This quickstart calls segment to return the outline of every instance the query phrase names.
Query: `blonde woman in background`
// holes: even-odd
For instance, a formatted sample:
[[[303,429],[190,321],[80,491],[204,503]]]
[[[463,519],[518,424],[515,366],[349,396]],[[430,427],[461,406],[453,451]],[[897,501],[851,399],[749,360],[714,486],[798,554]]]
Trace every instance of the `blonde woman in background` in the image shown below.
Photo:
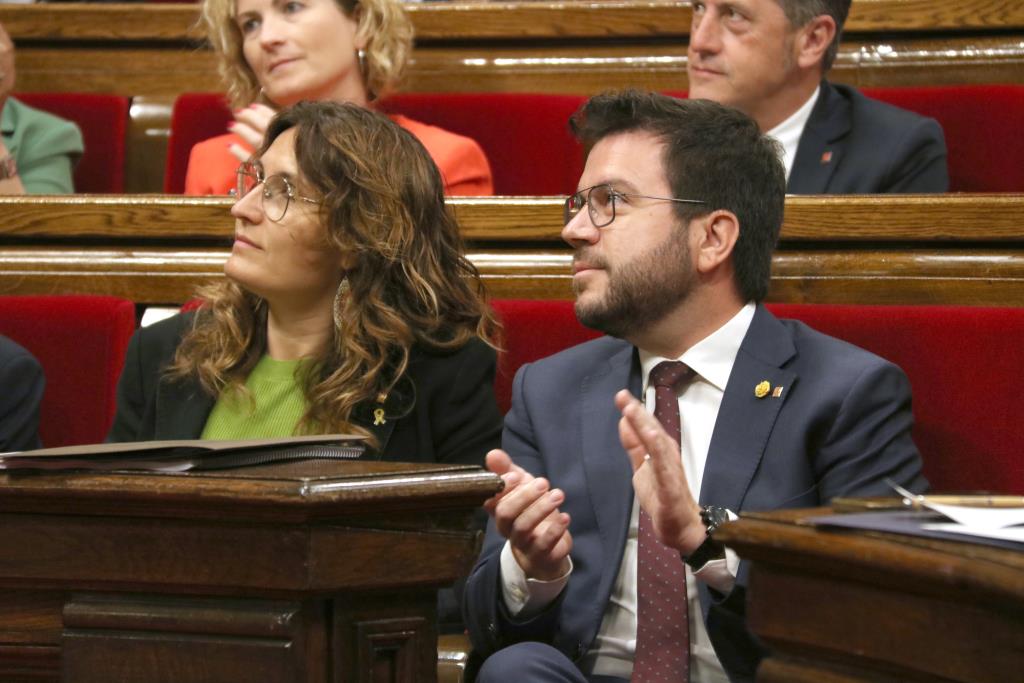
[[[215,52],[235,118],[226,134],[198,143],[192,150],[186,175],[185,194],[227,194],[234,186],[234,168],[256,149],[275,110],[303,100],[349,102],[366,108],[395,88],[408,62],[413,40],[412,24],[398,0],[205,0],[202,5],[202,21]],[[479,144],[469,138],[395,114],[389,118],[419,138],[441,171],[447,195],[488,195],[494,193],[490,167]]]

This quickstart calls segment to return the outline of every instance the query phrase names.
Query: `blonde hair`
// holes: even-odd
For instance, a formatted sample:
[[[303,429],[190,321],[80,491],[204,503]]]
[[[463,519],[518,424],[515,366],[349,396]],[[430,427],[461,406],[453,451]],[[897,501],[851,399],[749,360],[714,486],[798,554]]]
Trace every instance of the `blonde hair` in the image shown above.
[[[455,350],[478,337],[494,347],[499,329],[485,299],[479,272],[465,256],[457,222],[445,202],[441,174],[417,138],[382,115],[350,103],[301,102],[275,116],[268,129],[260,156],[283,131],[295,128],[295,153],[300,171],[300,183],[320,198],[320,219],[325,228],[326,248],[355,256],[355,264],[346,274],[350,290],[335,311],[337,325],[332,341],[301,379],[308,407],[300,426],[304,431],[369,433],[352,424],[353,410],[389,393],[403,382],[413,345],[441,352]],[[195,377],[210,395],[240,388],[266,350],[266,304],[228,279],[211,284],[198,293],[203,302],[168,371],[171,377]]]
[[[362,73],[369,98],[380,97],[394,90],[402,78],[411,53],[413,38],[413,26],[399,0],[334,0],[347,17],[357,16],[357,36],[365,40],[365,66]],[[200,20],[208,40],[217,56],[218,70],[227,90],[228,100],[233,108],[248,106],[260,98],[261,85],[247,62],[243,52],[243,37],[236,21],[236,0],[204,0],[201,7]]]

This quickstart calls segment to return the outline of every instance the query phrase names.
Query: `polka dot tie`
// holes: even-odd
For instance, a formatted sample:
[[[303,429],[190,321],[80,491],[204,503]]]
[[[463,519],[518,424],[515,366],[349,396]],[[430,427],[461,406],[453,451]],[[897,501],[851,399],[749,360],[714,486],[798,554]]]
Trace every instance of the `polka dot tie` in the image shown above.
[[[684,564],[678,551],[660,543],[655,535],[650,517],[641,509],[639,517],[637,583],[638,614],[637,619],[637,640],[632,683],[684,683],[688,681],[689,667],[689,642],[688,607]],[[669,435],[679,444],[681,435],[677,389],[692,379],[694,372],[680,361],[664,361],[655,366],[650,375],[650,382],[655,388],[655,416]]]

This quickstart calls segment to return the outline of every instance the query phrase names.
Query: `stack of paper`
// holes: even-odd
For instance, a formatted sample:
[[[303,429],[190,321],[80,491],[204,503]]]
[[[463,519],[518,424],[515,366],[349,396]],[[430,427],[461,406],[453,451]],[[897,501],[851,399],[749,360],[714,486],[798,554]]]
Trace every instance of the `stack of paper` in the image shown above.
[[[333,434],[270,439],[229,441],[179,440],[117,443],[43,449],[0,454],[0,470],[52,470],[75,469],[98,470],[138,470],[164,472],[178,472],[203,469],[217,469],[258,465],[281,461],[311,459],[357,459],[365,452],[362,436]]]

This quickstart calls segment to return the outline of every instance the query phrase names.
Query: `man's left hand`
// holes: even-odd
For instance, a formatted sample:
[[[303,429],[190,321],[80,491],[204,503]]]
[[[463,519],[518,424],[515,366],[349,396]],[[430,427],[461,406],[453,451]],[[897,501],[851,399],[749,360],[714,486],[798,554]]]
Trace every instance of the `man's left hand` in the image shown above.
[[[620,440],[630,459],[634,470],[633,485],[640,506],[651,518],[655,533],[661,542],[680,551],[685,556],[693,552],[706,538],[706,528],[700,517],[700,508],[691,493],[681,459],[679,445],[668,435],[660,424],[628,390],[622,390],[615,395],[615,402],[622,415],[619,425]]]

